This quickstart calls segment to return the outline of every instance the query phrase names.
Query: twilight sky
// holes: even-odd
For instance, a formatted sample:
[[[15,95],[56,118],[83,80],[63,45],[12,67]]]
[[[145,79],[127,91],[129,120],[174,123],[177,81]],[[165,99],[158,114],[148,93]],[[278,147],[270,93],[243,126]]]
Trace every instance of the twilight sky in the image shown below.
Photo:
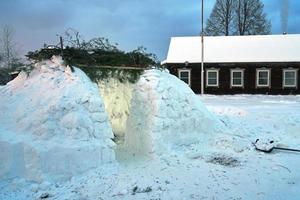
[[[141,45],[147,47],[149,52],[154,52],[162,61],[166,56],[170,37],[175,36],[191,36],[200,34],[200,7],[201,0],[0,0],[0,28],[4,25],[9,25],[13,27],[15,31],[15,39],[23,53],[32,50],[40,48],[44,43],[51,44],[58,44],[58,39],[57,34],[62,34],[67,28],[71,27],[77,30],[83,35],[86,40],[99,36],[108,38],[112,43],[119,42],[119,48],[123,50],[129,51]],[[265,11],[272,24],[272,30],[273,34],[281,34],[280,15],[280,7],[282,0],[263,0],[265,7]],[[288,33],[300,33],[300,0],[290,0],[289,9],[289,14]],[[205,17],[206,19],[209,15],[216,0],[205,0]]]

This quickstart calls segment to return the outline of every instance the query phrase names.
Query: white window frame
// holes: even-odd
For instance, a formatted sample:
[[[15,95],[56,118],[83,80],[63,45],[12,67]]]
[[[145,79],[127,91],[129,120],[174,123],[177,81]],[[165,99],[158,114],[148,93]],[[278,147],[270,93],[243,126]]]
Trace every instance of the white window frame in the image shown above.
[[[219,70],[217,69],[207,69],[206,72],[206,87],[219,87]],[[209,84],[208,81],[208,73],[211,72],[216,72],[217,83],[215,84]]]
[[[178,69],[178,77],[181,81],[181,72],[188,72],[188,85],[191,86],[191,69]]]
[[[298,82],[298,69],[288,68],[287,69],[283,69],[283,88],[297,88]],[[285,83],[286,75],[285,77],[285,72],[294,72],[295,74],[295,84],[293,85],[286,85]]]
[[[244,69],[231,69],[231,87],[244,87]],[[233,83],[233,73],[236,72],[240,72],[241,74],[241,84],[238,85]]]
[[[256,87],[258,88],[269,87],[270,89],[271,85],[271,69],[262,68],[260,69],[256,69]],[[268,77],[267,81],[268,79],[268,84],[264,85],[265,84],[259,84],[259,73],[261,72],[268,72]]]

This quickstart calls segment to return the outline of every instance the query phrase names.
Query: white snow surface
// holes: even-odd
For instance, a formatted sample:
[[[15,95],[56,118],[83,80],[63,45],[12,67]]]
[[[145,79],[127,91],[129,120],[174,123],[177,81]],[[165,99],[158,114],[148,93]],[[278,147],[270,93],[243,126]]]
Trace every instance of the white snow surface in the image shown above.
[[[228,63],[253,62],[300,62],[300,34],[288,34],[286,35],[266,35],[244,36],[208,36],[204,37],[204,62],[209,63],[223,63],[230,62]],[[184,63],[187,61],[190,63],[201,63],[201,37],[197,36],[193,37],[172,37],[170,43],[167,59],[162,63]]]
[[[168,154],[159,158],[148,158],[144,160],[136,160],[130,159],[122,161],[118,165],[114,164],[103,165],[99,168],[90,170],[81,175],[76,175],[69,181],[58,183],[47,182],[37,183],[28,182],[23,179],[0,180],[0,199],[10,199],[14,200],[37,199],[43,195],[47,195],[50,200],[66,199],[70,200],[87,199],[169,199],[179,200],[188,199],[243,199],[247,200],[260,199],[281,199],[298,200],[300,196],[300,175],[299,170],[300,154],[276,150],[269,154],[256,151],[251,143],[258,138],[262,141],[274,140],[276,146],[280,145],[291,148],[300,148],[300,96],[274,96],[254,95],[214,96],[206,95],[198,98],[225,123],[231,134],[239,137],[238,141],[247,140],[250,146],[241,152],[233,152],[228,149],[223,149],[207,154],[191,151],[184,154]],[[239,114],[242,110],[244,115]],[[227,115],[228,110],[232,111]]]
[[[221,124],[219,120],[205,108],[199,99],[187,85],[176,77],[164,71],[153,69],[144,72],[134,88],[129,117],[127,123],[127,128],[125,138],[125,146],[131,151],[142,154],[161,154],[165,152],[170,152],[179,148],[202,142],[203,145],[206,137],[215,137],[217,129]]]
[[[71,72],[70,68],[63,66],[61,59],[54,56],[51,61],[47,61],[36,64],[35,68],[28,76],[25,72],[21,72],[19,76],[5,86],[0,88],[0,161],[0,175],[1,179],[20,177],[29,180],[40,182],[46,180],[65,180],[73,176],[92,168],[99,167],[101,164],[114,161],[114,144],[111,140],[113,136],[112,130],[101,98],[96,84],[93,84],[90,80],[81,70],[74,68],[75,72]]]
[[[40,115],[35,114],[38,110],[49,106],[49,119],[54,119],[52,110],[54,106],[57,115],[67,114],[66,109],[60,109],[61,103],[52,104],[52,100],[66,93],[70,94],[64,102],[82,102],[81,98],[89,99],[87,103],[97,101],[93,106],[77,103],[74,109],[78,111],[74,113],[92,120],[90,108],[101,108],[97,115],[105,111],[97,86],[91,83],[81,71],[75,68],[75,73],[71,73],[54,60],[37,69],[28,77],[22,75],[8,85],[0,88],[1,99],[0,130],[0,199],[24,200],[29,199],[69,200],[88,199],[176,199],[280,199],[299,200],[300,175],[299,170],[300,154],[273,149],[272,153],[257,152],[252,143],[259,139],[263,144],[274,140],[274,146],[300,149],[300,96],[276,96],[254,95],[216,96],[211,95],[197,96],[181,81],[163,71],[151,70],[145,72],[134,89],[131,101],[130,112],[125,135],[126,146],[136,152],[160,156],[148,156],[140,157],[135,154],[117,153],[118,162],[107,163],[103,161],[114,160],[111,140],[112,132],[106,117],[97,133],[73,135],[63,129],[63,124],[54,125],[62,129],[57,132],[38,132],[34,125],[25,129],[15,118],[15,105],[21,100],[19,107],[28,112],[24,116],[34,115],[27,122],[38,120]],[[42,86],[47,102],[36,103],[38,93],[26,92]],[[36,79],[29,85],[23,86],[32,79]],[[47,85],[41,86],[42,79]],[[55,95],[49,97],[53,90]],[[25,101],[24,97],[33,99]],[[54,86],[52,82],[60,82]],[[50,74],[58,73],[55,77]],[[104,134],[105,129],[110,131]]]

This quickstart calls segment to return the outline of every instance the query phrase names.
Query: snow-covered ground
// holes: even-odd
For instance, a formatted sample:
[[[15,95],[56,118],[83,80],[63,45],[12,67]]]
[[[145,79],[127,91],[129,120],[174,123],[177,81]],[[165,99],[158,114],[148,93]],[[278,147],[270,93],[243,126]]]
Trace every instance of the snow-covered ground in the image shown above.
[[[253,141],[258,138],[266,140],[270,139],[282,145],[298,146],[300,150],[300,96],[276,96],[254,95],[244,95],[222,96],[210,96],[208,95],[200,98],[207,105],[208,109],[220,116],[222,121],[234,132],[239,132],[244,129],[247,135],[242,135],[242,137],[251,139]]]
[[[22,179],[17,179],[0,182],[0,199],[37,199],[41,197],[45,199],[181,199],[296,199],[300,199],[300,175],[299,171],[300,161],[300,153],[294,153],[275,150],[269,154],[255,151],[251,143],[259,138],[263,141],[274,140],[276,145],[300,149],[300,96],[290,96],[237,95],[233,96],[205,96],[199,97],[210,110],[219,116],[237,142],[241,141],[243,148],[239,151],[232,151],[225,149],[219,151],[202,153],[192,149],[183,153],[171,153],[158,158],[134,158],[122,160],[115,164],[106,164],[96,169],[90,170],[83,174],[76,176],[66,182],[51,183],[45,181],[39,184],[28,182]],[[248,140],[248,146],[243,144]],[[219,138],[222,145],[222,138]]]

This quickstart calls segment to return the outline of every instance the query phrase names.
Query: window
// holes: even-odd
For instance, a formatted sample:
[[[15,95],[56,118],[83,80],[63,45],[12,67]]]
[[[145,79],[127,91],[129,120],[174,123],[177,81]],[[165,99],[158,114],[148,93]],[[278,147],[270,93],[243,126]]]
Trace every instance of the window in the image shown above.
[[[256,77],[257,83],[256,82],[257,86],[258,87],[270,87],[270,69],[257,69]]]
[[[231,87],[243,87],[244,85],[244,70],[240,69],[232,69],[231,72]]]
[[[191,72],[191,70],[189,69],[179,69],[178,71],[178,75],[179,79],[180,79],[190,86],[191,84],[190,78]]]
[[[295,69],[284,69],[283,72],[283,87],[297,87],[297,70]]]
[[[207,69],[206,77],[207,81],[206,79],[206,85],[209,87],[218,87],[219,85],[219,71],[216,69],[209,69],[208,71]]]

